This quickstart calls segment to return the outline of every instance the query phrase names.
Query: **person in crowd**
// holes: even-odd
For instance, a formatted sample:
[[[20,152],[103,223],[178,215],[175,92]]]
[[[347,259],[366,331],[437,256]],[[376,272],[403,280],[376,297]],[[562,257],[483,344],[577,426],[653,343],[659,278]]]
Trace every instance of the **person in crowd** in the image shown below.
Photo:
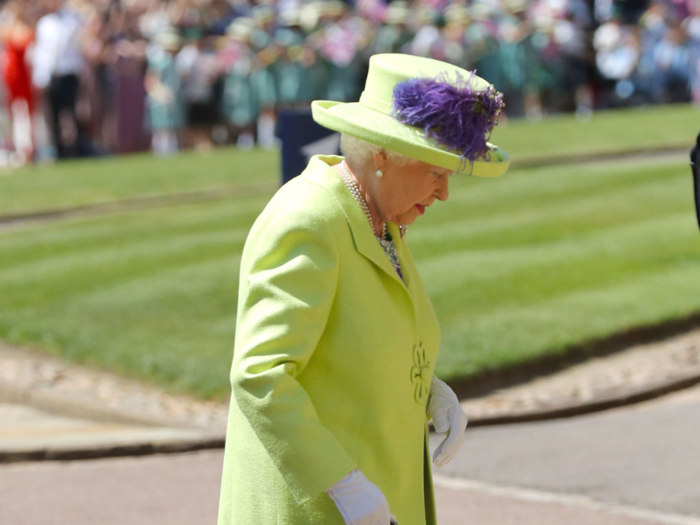
[[[438,323],[405,238],[407,228],[437,202],[449,199],[449,176],[456,171],[495,177],[505,173],[509,160],[504,150],[486,145],[486,136],[497,122],[502,104],[501,97],[486,81],[447,63],[399,54],[373,55],[361,103],[315,101],[312,105],[313,118],[321,125],[340,133],[343,156],[313,156],[306,170],[278,191],[249,232],[241,263],[236,337],[231,374],[232,389],[218,520],[219,525],[318,524],[437,525],[428,444],[428,422],[431,418],[437,432],[447,434],[432,456],[434,464],[444,466],[455,456],[463,440],[466,418],[452,389],[433,374],[440,343]],[[449,86],[461,86],[452,100],[441,98]],[[452,103],[464,109],[459,117],[451,112]]]
[[[417,12],[420,27],[411,42],[407,45],[406,50],[411,54],[423,57],[428,57],[443,60],[446,58],[445,53],[445,42],[441,30],[445,24],[444,16],[432,7],[421,7]]]
[[[84,11],[85,24],[83,32],[83,51],[86,65],[83,69],[80,79],[82,86],[79,103],[82,107],[84,113],[82,121],[84,131],[94,148],[103,152],[117,151],[116,129],[112,134],[109,124],[114,102],[112,76],[109,67],[114,63],[111,45],[111,32],[109,24],[110,20],[105,16],[105,12],[95,3]]]
[[[34,41],[34,31],[31,24],[26,7],[18,0],[12,0],[4,6],[4,21],[0,31],[0,38],[2,42],[2,77],[6,85],[8,111],[11,121],[13,144],[21,164],[32,159],[34,152],[33,121],[35,106],[34,90],[31,80],[31,73],[27,55],[27,50]]]
[[[299,105],[301,101],[304,81],[304,68],[302,62],[302,55],[305,38],[301,25],[300,16],[300,10],[296,7],[291,7],[280,13],[281,25],[274,34],[274,44],[276,51],[276,59],[274,63],[274,71],[277,95],[277,107],[286,108],[295,107]]]
[[[596,31],[593,38],[593,45],[596,51],[596,66],[603,79],[603,93],[601,100],[602,107],[612,107],[621,105],[634,94],[634,85],[632,78],[640,58],[640,45],[637,35],[627,26],[623,25],[618,17],[613,17],[612,19],[599,27]]]
[[[498,36],[498,25],[494,23],[492,7],[484,3],[474,3],[469,9],[470,22],[465,32],[464,39],[467,52],[467,69],[474,69],[484,78],[495,85],[499,85],[501,81],[500,76],[501,68],[497,56],[499,47]]]
[[[452,4],[445,10],[445,25],[442,31],[442,35],[445,43],[445,54],[446,60],[450,63],[466,69],[469,69],[469,55],[468,50],[464,47],[465,32],[469,24],[469,10],[464,6],[456,4]]]
[[[188,146],[202,152],[208,151],[213,147],[212,134],[213,127],[220,121],[219,107],[217,93],[217,83],[222,79],[222,74],[215,44],[217,38],[203,34],[203,29],[195,27],[190,31],[190,42],[183,47],[176,57],[176,65],[182,88],[182,98],[186,108],[187,122],[185,141]]]
[[[155,35],[155,43],[149,47],[147,54],[148,62],[148,67],[145,80],[145,85],[147,93],[147,106],[148,126],[152,134],[152,148],[155,154],[161,156],[167,156],[175,154],[179,150],[178,134],[184,125],[184,109],[180,94],[180,81],[175,62],[175,57],[180,49],[180,37],[171,27]]]
[[[588,47],[586,40],[586,28],[584,21],[577,21],[576,13],[572,8],[561,18],[556,21],[554,26],[553,35],[555,41],[559,47],[561,57],[562,99],[562,111],[574,111],[580,116],[589,115],[593,108],[593,102],[588,75],[589,63]]]
[[[278,98],[278,87],[276,83],[275,74],[276,63],[279,58],[280,50],[274,39],[276,28],[275,11],[268,6],[260,5],[252,9],[251,14],[257,25],[250,38],[250,46],[254,55],[251,74],[251,84],[256,97],[258,109],[257,130],[257,142],[263,149],[270,149],[276,146],[277,140],[275,136],[276,116],[275,110]]]
[[[153,44],[160,34],[172,33],[177,29],[173,27],[176,21],[173,15],[173,11],[175,7],[175,2],[165,2],[162,0],[148,0],[144,11],[138,19],[138,28],[141,34]]]
[[[410,14],[410,8],[409,3],[403,0],[396,0],[388,5],[384,17],[383,24],[377,33],[374,49],[375,53],[393,53],[403,51],[404,47],[412,40],[414,36],[409,28]]]
[[[533,52],[531,44],[531,33],[524,20],[526,5],[524,1],[517,2],[511,1],[506,5],[508,14],[501,19],[498,25],[498,49],[496,55],[500,68],[499,79],[494,84],[504,95],[504,100],[508,109],[508,118],[525,116],[525,98],[530,76],[528,54]]]
[[[47,14],[39,20],[36,30],[36,39],[34,55],[33,84],[43,94],[48,106],[49,118],[56,155],[59,159],[78,156],[80,151],[82,136],[80,123],[76,111],[79,86],[79,76],[84,65],[84,60],[81,37],[83,21],[77,12],[63,0],[46,0],[45,7]]]
[[[226,34],[227,30],[230,25],[239,15],[236,14],[233,6],[226,0],[211,0],[205,13],[204,22],[210,35],[222,36]]]
[[[253,82],[253,70],[255,66],[255,55],[251,47],[251,39],[256,29],[256,21],[251,18],[239,17],[230,24],[227,30],[228,37],[221,50],[222,68],[226,73],[224,81],[223,106],[223,113],[230,126],[236,145],[243,150],[250,150],[255,145],[254,131],[255,123],[258,116],[258,104]]]
[[[691,96],[692,100],[696,105],[700,103],[700,0],[692,0],[690,3],[690,14],[683,22],[683,26],[688,38],[688,45],[690,50],[691,70]]]
[[[700,0],[692,0],[689,6],[690,14],[682,22],[682,26],[688,38],[688,44],[694,55],[700,54]]]
[[[682,27],[678,24],[672,24],[667,30],[664,37],[654,50],[654,64],[656,73],[654,77],[657,83],[655,93],[663,97],[659,102],[681,102],[689,99],[692,66],[690,49],[687,44],[685,34]]]
[[[359,68],[358,59],[362,51],[368,44],[366,36],[366,27],[360,19],[347,12],[346,7],[338,0],[328,3],[322,14],[322,20],[327,21],[323,25],[322,42],[320,53],[326,61],[328,74],[325,98],[342,101],[353,101],[360,97],[360,89],[358,74]]]
[[[116,129],[116,153],[127,153],[142,151],[151,145],[151,140],[144,126],[146,120],[146,91],[144,83],[144,75],[147,63],[146,54],[148,42],[140,32],[138,21],[141,14],[138,4],[120,4],[114,3],[109,10],[110,24],[113,28],[110,40],[111,56],[110,67],[114,82],[113,101]]]

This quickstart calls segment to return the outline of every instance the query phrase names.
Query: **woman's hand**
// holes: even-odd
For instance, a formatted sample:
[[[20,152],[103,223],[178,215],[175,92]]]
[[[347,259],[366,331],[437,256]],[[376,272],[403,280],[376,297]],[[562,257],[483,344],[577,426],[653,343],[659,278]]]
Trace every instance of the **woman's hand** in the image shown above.
[[[335,503],[347,525],[388,525],[396,523],[395,519],[390,513],[389,506],[386,498],[379,488],[366,478],[362,472],[355,469],[328,489],[326,491]]]
[[[436,466],[440,467],[448,463],[455,455],[463,443],[465,430],[467,423],[467,418],[460,405],[457,396],[449,386],[433,375],[429,396],[428,405],[429,416],[432,416],[433,425],[437,433],[447,433],[446,438],[442,441],[433,454],[433,461]]]

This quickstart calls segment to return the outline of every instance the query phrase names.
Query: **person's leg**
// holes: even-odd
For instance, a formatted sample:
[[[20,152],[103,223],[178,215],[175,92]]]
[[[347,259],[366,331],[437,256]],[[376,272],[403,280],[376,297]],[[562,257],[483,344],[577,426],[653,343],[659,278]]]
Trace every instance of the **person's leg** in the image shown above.
[[[167,138],[167,147],[168,153],[172,155],[177,153],[179,148],[178,145],[178,140],[176,132],[173,130],[166,130]]]
[[[47,112],[47,118],[51,135],[51,139],[54,146],[56,158],[60,159],[65,157],[65,155],[62,144],[60,122],[61,101],[60,94],[59,77],[53,77],[50,82],[47,93],[47,101],[48,105]]]
[[[166,154],[164,143],[164,136],[162,130],[153,130],[152,135],[152,149],[153,153],[157,156],[161,156]]]
[[[65,158],[77,156],[80,136],[76,111],[78,87],[78,75],[64,75],[52,78],[50,86],[50,100],[52,121],[51,125],[54,136],[54,142],[56,146],[57,158]]]
[[[65,110],[67,119],[73,131],[72,140],[67,147],[67,152],[70,157],[77,157],[80,152],[80,146],[82,139],[81,126],[77,114],[77,105],[79,85],[79,79],[77,75],[66,75],[64,78]]]
[[[266,149],[275,148],[277,140],[275,134],[276,119],[274,110],[267,109],[261,112],[257,122],[258,134],[257,132],[259,146]]]
[[[32,128],[31,121],[31,117],[27,100],[18,98],[12,102],[10,114],[11,112],[12,129],[14,148],[22,163],[32,159],[33,153]]]

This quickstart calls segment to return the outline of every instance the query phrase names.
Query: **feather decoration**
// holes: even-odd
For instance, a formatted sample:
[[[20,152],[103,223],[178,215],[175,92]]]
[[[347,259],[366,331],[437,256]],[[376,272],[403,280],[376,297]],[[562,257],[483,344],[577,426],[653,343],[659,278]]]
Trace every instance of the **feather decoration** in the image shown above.
[[[473,161],[481,159],[489,159],[490,150],[487,142],[504,106],[503,95],[490,86],[485,90],[477,90],[473,89],[475,70],[466,79],[457,73],[456,82],[449,82],[445,72],[434,78],[414,78],[397,84],[393,89],[394,107],[393,116],[402,123],[413,126],[423,128],[426,138],[435,140],[437,144],[460,153],[462,160],[460,171],[469,163],[473,172]]]

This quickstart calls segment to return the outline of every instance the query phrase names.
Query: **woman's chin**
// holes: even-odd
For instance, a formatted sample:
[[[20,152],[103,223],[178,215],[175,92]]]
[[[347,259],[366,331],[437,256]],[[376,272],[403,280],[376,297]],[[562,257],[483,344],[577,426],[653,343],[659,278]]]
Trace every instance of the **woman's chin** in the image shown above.
[[[399,225],[407,226],[413,224],[420,215],[417,210],[411,210],[403,214],[398,215],[396,221],[392,221]]]

